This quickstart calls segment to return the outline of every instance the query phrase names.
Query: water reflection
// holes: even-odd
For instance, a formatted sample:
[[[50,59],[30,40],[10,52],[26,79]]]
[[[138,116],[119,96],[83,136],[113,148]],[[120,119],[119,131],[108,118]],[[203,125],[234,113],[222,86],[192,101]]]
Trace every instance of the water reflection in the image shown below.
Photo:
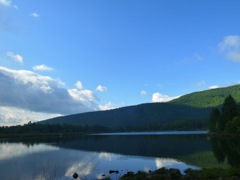
[[[59,147],[84,150],[89,151],[108,152],[120,154],[131,155],[143,156],[158,157],[178,157],[182,155],[186,155],[201,151],[211,150],[211,145],[207,140],[205,135],[163,135],[155,136],[157,135],[149,136],[141,135],[135,136],[88,136],[82,137],[72,140],[68,142],[60,142],[56,145]]]
[[[135,171],[140,170],[145,171],[154,170],[161,167],[174,167],[177,165],[184,165],[184,168],[192,167],[170,158],[159,158],[135,156],[127,156],[118,154],[102,152],[91,152],[52,147],[54,146],[41,144],[31,147],[21,145],[23,144],[16,145],[16,143],[11,144],[11,143],[6,144],[2,143],[0,146],[1,148],[7,146],[10,154],[6,152],[4,158],[1,159],[0,166],[0,179],[68,179],[72,179],[73,172],[77,172],[82,178],[93,179],[106,177],[103,175],[109,176],[113,179],[118,179],[122,175],[129,171]],[[120,174],[113,174],[111,175],[107,172],[110,170],[119,170]],[[20,148],[22,149],[16,155],[12,156]],[[44,151],[43,147],[47,148]]]
[[[0,143],[0,179],[64,179],[62,180],[72,179],[73,173],[77,172],[81,178],[92,179],[99,179],[109,175],[113,179],[117,179],[122,175],[130,171],[136,171],[140,170],[144,171],[155,170],[162,167],[173,168],[178,168],[182,171],[187,168],[196,168],[196,166],[187,164],[178,160],[178,157],[185,155],[192,154],[197,152],[210,150],[210,145],[205,136],[198,135],[196,136],[191,135],[191,136],[182,135],[180,136],[102,136],[86,136],[70,139],[57,139],[47,140],[48,144],[44,143],[44,140],[40,140],[43,142],[33,142],[36,140],[21,142],[8,142]],[[109,170],[118,170],[120,174],[109,174]]]
[[[223,163],[226,161],[232,167],[240,167],[240,142],[238,138],[230,138],[212,137],[211,139],[211,143],[213,151],[213,152],[219,163]]]
[[[15,158],[19,156],[23,156],[32,153],[30,154],[46,151],[54,151],[59,149],[58,147],[46,145],[47,144],[35,144],[31,146],[25,145],[27,144],[19,143],[2,143],[0,146],[0,160],[9,159],[9,157]]]

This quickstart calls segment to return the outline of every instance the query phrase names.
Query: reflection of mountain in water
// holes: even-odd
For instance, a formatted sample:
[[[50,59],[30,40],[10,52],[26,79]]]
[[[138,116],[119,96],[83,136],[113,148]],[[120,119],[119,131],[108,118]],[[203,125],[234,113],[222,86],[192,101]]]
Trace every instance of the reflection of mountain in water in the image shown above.
[[[182,155],[186,155],[194,153],[201,151],[207,151],[211,150],[210,144],[207,140],[205,135],[165,135],[155,136],[157,135],[142,136],[86,136],[80,137],[71,141],[59,142],[56,146],[67,148],[83,150],[90,151],[105,152],[122,154],[127,155],[145,156],[158,157],[176,157]]]

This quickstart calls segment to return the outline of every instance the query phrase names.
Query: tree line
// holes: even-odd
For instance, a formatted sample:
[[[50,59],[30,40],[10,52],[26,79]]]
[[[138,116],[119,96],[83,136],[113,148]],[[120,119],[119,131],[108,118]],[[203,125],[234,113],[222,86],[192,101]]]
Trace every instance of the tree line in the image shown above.
[[[78,125],[74,125],[62,124],[64,125],[56,124],[47,124],[31,123],[27,123],[29,124],[13,126],[7,127],[6,126],[0,127],[0,135],[2,136],[14,135],[19,135],[23,134],[26,135],[32,135],[47,134],[51,133],[52,134],[57,134],[61,133],[65,134],[74,133],[85,133],[100,132],[104,132],[109,131],[109,129],[105,127],[98,125],[89,126],[85,125],[85,126]]]
[[[230,95],[229,96],[225,98],[224,102],[221,108],[216,107],[212,108],[211,112],[210,113],[209,130],[211,133],[228,134],[240,134],[240,105],[236,103],[235,99]]]
[[[122,128],[109,128],[104,126],[98,125],[81,125],[59,124],[47,124],[33,123],[29,122],[28,124],[12,126],[9,127],[5,126],[0,127],[0,136],[3,137],[11,135],[38,135],[61,134],[73,134],[90,133],[113,132],[117,132],[140,131],[153,131],[176,130],[202,130],[206,128],[207,121],[191,120],[180,120],[178,121],[174,121],[164,124],[150,123],[142,124],[144,125],[129,126]]]

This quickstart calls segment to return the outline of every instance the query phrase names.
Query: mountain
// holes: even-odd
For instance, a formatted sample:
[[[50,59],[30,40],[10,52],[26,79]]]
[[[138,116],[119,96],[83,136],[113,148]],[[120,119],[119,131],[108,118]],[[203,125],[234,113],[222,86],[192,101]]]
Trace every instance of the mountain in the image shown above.
[[[172,100],[171,103],[189,106],[194,107],[202,108],[211,107],[215,107],[221,105],[226,97],[229,95],[233,95],[231,96],[238,102],[240,102],[240,85],[235,85],[233,86],[228,86],[230,87],[212,89],[199,92],[196,92],[182,96],[180,98]]]
[[[205,108],[197,108],[186,106],[178,105],[167,103],[147,103],[149,104],[144,104],[116,109],[105,111],[100,111],[77,114],[59,117],[40,122],[42,123],[59,124],[69,124],[88,125],[90,126],[95,125],[99,125],[113,129],[126,128],[135,127],[141,128],[141,126],[155,126],[161,124],[163,125],[175,122],[183,121],[190,121],[195,120],[199,121],[207,119],[209,113],[209,109]]]
[[[231,94],[239,103],[240,101],[240,85],[230,86],[230,87],[207,90],[206,91],[196,92],[182,96],[179,98],[166,103],[149,103],[132,106],[124,107],[116,109],[104,111],[89,112],[85,113],[70,115],[49,119],[39,123],[46,124],[66,124],[90,126],[98,125],[106,127],[111,129],[118,130],[141,130],[180,129],[188,130],[189,129],[207,129],[208,123],[208,118],[211,107],[217,106],[221,105],[226,97]]]

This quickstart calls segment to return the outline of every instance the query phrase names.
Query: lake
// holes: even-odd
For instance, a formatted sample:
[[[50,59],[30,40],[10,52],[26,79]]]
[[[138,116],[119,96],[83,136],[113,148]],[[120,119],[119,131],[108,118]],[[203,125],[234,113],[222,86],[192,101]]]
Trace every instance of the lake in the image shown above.
[[[205,167],[230,167],[238,164],[235,156],[230,162],[225,150],[218,154],[217,149],[223,149],[218,142],[210,141],[207,137],[206,132],[201,131],[195,132],[166,132],[144,133],[99,134],[91,135],[87,135],[78,137],[38,139],[24,139],[16,141],[4,140],[0,140],[0,179],[12,180],[19,179],[23,180],[30,179],[63,179],[61,180],[73,179],[72,176],[75,172],[79,174],[80,179],[100,179],[106,177],[113,179],[117,179],[122,175],[130,171],[136,172],[139,170],[144,171],[155,170],[162,167],[171,168],[178,168],[183,173],[185,169],[190,168],[197,169]],[[118,173],[109,174],[109,170],[118,170]],[[232,142],[230,146],[237,142]],[[233,152],[228,153],[233,154]]]

